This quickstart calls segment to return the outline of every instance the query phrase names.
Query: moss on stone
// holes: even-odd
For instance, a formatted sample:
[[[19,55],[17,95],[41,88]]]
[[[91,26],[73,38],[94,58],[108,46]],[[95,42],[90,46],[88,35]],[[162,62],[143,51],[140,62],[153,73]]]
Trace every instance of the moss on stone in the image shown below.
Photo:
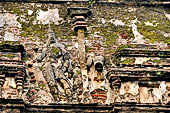
[[[161,63],[161,60],[159,59],[160,60],[156,59],[151,62],[153,62],[158,64]]]
[[[119,46],[116,50],[116,52],[120,52],[121,51],[125,48],[130,48],[132,46],[128,45],[121,45],[123,46]]]
[[[86,52],[90,52],[88,51],[93,50],[93,48],[86,47],[85,50],[86,48]]]
[[[96,27],[92,29],[91,33],[94,34],[96,32],[97,32],[102,36],[105,38],[105,43],[104,41],[105,45],[109,45],[107,46],[112,45],[113,45],[118,37],[117,33],[113,31],[113,27],[112,26],[108,26],[106,27]]]
[[[57,96],[58,98],[57,94],[53,94],[52,97],[53,95],[54,100],[57,100]]]
[[[7,54],[3,56],[10,58],[16,57],[15,56],[15,55],[11,53],[7,53]]]
[[[135,62],[135,58],[127,58],[124,60],[119,62],[122,64],[130,64]]]
[[[43,67],[44,66],[40,66],[39,68],[41,72],[43,68]]]
[[[121,58],[119,57],[113,57],[112,59],[112,63],[116,65],[120,64]]]
[[[43,89],[45,86],[45,84],[39,84],[39,87]]]
[[[1,45],[6,44],[13,45],[17,45],[21,44],[17,41],[2,41],[0,44]]]
[[[105,54],[115,53],[117,51],[114,49],[107,49],[106,51],[105,49]]]
[[[32,5],[21,3],[11,3],[7,4],[4,4],[4,8],[6,11],[10,11],[11,13],[16,15],[18,16],[17,20],[21,25],[21,36],[26,37],[30,37],[34,38],[35,37],[39,37],[42,42],[45,38],[48,30],[48,26],[47,25],[39,24],[35,24],[35,23],[37,20],[36,21],[37,11],[40,9],[35,6],[37,5]],[[43,9],[41,10],[46,10],[48,5],[43,4],[41,8]],[[28,15],[28,11],[29,9],[33,11],[34,12],[30,15]]]
[[[59,49],[57,48],[52,48],[52,53],[57,54],[59,54]]]
[[[27,33],[23,32],[21,34],[22,37],[26,37],[27,35]]]
[[[162,29],[168,29],[165,27],[158,27],[150,26],[140,25],[138,28],[139,32],[144,36],[144,39],[148,39],[150,43],[153,43],[157,41],[158,42],[163,41],[161,42],[168,43],[169,39],[170,41],[170,36],[169,38],[162,35],[164,34],[161,33]]]
[[[81,72],[80,71],[76,71],[77,74],[80,75],[81,75]]]

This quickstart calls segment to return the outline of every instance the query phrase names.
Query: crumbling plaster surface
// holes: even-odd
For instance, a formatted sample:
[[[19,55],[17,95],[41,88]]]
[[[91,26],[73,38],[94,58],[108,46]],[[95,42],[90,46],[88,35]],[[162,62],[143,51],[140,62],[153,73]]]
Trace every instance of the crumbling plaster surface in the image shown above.
[[[138,35],[142,36],[141,40],[143,44],[154,44],[159,49],[169,49],[170,33],[169,11],[165,8],[159,7],[129,6],[116,6],[80,4],[67,4],[69,5],[53,4],[27,3],[0,3],[2,7],[0,11],[0,35],[1,41],[19,41],[19,43],[24,45],[26,52],[25,58],[24,60],[27,67],[26,70],[34,73],[36,82],[31,83],[31,76],[28,75],[29,88],[24,91],[23,98],[25,102],[37,104],[48,104],[53,102],[62,103],[67,103],[71,102],[78,103],[86,102],[93,103],[105,103],[109,104],[115,102],[135,102],[148,103],[151,101],[142,97],[146,96],[144,92],[148,93],[147,88],[145,91],[145,87],[139,87],[137,82],[132,82],[122,83],[119,90],[111,90],[109,81],[106,75],[111,66],[115,66],[114,62],[112,62],[111,55],[130,44],[142,44],[138,40]],[[85,7],[89,6],[92,11],[92,15],[87,19],[88,29],[85,35],[86,55],[88,60],[87,65],[89,69],[88,76],[89,83],[87,88],[90,92],[83,95],[83,86],[80,67],[78,51],[76,44],[77,44],[77,34],[72,29],[73,26],[71,22],[72,21],[66,11],[67,7]],[[103,71],[98,73],[95,69],[95,60],[96,56],[102,56],[106,59],[103,62]],[[135,64],[140,64],[148,60],[148,58],[140,60],[140,58],[135,60]],[[161,96],[156,94],[157,100],[150,100],[153,102],[160,102],[158,101],[165,97],[159,97]],[[154,94],[158,93],[157,89],[152,89]],[[82,99],[84,95],[89,98]],[[138,33],[133,33],[137,28]],[[28,67],[29,63],[32,67]],[[102,59],[99,58],[96,62]],[[134,24],[136,28],[133,28]],[[161,103],[167,103],[166,101]]]

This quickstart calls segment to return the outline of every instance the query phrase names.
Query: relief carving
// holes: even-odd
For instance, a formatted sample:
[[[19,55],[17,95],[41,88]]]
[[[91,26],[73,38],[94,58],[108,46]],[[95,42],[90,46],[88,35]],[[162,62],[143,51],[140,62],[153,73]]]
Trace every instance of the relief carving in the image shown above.
[[[122,82],[120,87],[119,94],[116,100],[114,101],[117,102],[133,102],[138,103],[139,101],[139,90],[138,92],[139,88],[138,82]]]
[[[90,93],[92,98],[92,102],[97,103],[101,103],[110,102],[109,98],[110,99],[111,98],[110,95],[110,85],[106,77],[106,74],[107,72],[104,67],[105,63],[105,58],[102,56],[91,56],[90,58],[89,56],[88,63],[89,69],[88,73],[90,82],[89,81]]]

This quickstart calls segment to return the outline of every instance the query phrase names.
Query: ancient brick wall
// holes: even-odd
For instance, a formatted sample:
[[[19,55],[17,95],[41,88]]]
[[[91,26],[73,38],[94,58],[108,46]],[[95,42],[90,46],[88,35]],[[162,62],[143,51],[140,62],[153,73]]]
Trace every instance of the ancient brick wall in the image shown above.
[[[170,11],[167,4],[154,4],[150,3],[144,4],[130,4],[98,2],[80,2],[42,3],[2,2],[0,5],[0,38],[1,42],[0,47],[0,58],[1,62],[0,66],[0,95],[2,99],[12,99],[11,103],[16,99],[24,100],[22,104],[27,108],[18,105],[20,110],[24,108],[25,112],[29,112],[34,109],[38,110],[41,105],[48,107],[48,105],[54,104],[54,110],[57,104],[100,104],[104,106],[110,105],[108,110],[113,112],[126,111],[130,105],[134,107],[136,111],[145,110],[143,106],[146,106],[148,112],[152,111],[148,106],[158,107],[159,110],[166,108],[165,110],[169,110],[169,89],[170,85],[169,78],[169,61],[170,55],[169,50],[170,32]],[[2,103],[2,112],[6,109],[4,101]],[[95,105],[90,109],[96,109]]]

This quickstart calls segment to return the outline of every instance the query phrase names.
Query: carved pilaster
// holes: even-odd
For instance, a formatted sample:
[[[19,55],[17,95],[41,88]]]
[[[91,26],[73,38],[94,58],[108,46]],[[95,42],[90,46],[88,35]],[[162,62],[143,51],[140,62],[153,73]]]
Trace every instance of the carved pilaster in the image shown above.
[[[19,71],[17,76],[16,77],[16,85],[18,93],[18,97],[21,98],[22,97],[23,89],[23,84],[25,73],[21,71]]]
[[[83,102],[87,102],[89,101],[88,98],[90,94],[89,95],[88,86],[88,79],[86,63],[87,63],[86,59],[85,44],[85,31],[87,30],[86,19],[91,13],[92,12],[88,9],[90,8],[77,7],[73,7],[75,8],[68,8],[67,11],[68,15],[70,15],[70,16],[73,20],[74,25],[73,29],[77,34],[78,46],[79,60],[81,73],[81,77],[80,77],[83,83],[83,95],[84,97]]]

